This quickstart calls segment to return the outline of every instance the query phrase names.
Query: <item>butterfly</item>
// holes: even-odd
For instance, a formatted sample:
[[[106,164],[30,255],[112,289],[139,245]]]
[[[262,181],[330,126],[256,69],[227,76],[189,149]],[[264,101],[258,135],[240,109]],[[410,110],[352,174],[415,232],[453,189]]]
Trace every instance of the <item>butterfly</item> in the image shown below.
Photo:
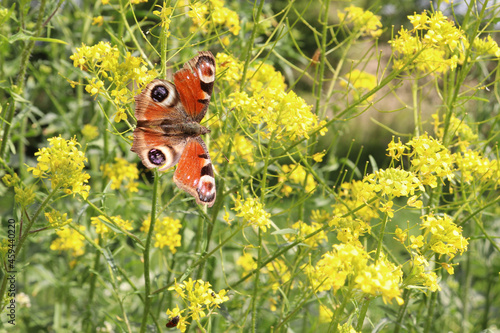
[[[149,169],[158,168],[162,172],[178,163],[173,179],[178,187],[195,197],[197,203],[213,206],[216,196],[214,173],[212,163],[206,146],[200,135],[208,134],[210,130],[200,124],[207,111],[213,90],[216,71],[215,59],[210,51],[199,52],[197,56],[185,63],[182,69],[176,72],[173,77],[173,83],[166,80],[156,79],[147,85],[140,94],[135,97],[135,116],[137,120],[137,125],[133,133],[134,138],[131,150],[139,155],[144,165]]]

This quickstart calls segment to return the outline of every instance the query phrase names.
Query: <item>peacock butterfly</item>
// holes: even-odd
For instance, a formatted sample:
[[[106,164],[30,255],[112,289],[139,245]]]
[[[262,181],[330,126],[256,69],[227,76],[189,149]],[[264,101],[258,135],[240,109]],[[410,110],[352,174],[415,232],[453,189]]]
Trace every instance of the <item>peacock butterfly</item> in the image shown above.
[[[174,74],[173,83],[166,80],[156,79],[147,85],[139,95],[135,97],[135,115],[137,119],[137,125],[133,133],[134,138],[131,150],[139,155],[144,165],[148,168],[158,168],[162,172],[178,163],[173,179],[178,187],[195,197],[197,203],[213,206],[216,196],[214,173],[210,157],[206,146],[200,135],[206,134],[211,131],[200,124],[207,111],[212,94],[216,70],[215,59],[210,51],[200,53],[188,62],[178,71]]]

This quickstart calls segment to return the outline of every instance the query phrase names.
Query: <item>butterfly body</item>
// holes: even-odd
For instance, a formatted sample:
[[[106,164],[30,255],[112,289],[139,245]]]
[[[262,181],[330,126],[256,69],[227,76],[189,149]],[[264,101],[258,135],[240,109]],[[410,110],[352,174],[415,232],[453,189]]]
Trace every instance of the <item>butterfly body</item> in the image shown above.
[[[136,111],[137,125],[134,131],[134,141],[131,150],[137,153],[147,168],[158,168],[163,171],[177,164],[177,168],[174,174],[174,181],[177,186],[195,197],[197,202],[211,207],[214,203],[216,194],[213,168],[206,145],[200,136],[211,131],[200,124],[208,108],[213,89],[215,77],[215,60],[211,52],[200,52],[197,56],[185,64],[183,68],[174,74],[174,84],[166,80],[154,79],[136,98]]]

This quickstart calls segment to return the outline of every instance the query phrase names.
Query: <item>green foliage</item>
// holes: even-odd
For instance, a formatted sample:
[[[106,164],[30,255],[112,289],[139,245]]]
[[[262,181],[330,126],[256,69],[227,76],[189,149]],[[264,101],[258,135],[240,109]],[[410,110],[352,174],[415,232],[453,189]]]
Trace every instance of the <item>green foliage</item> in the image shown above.
[[[399,1],[396,19],[388,6],[363,9],[350,4],[324,1],[247,2],[222,0],[176,1],[109,0],[72,2],[39,1],[0,5],[0,184],[2,221],[1,270],[2,329],[27,331],[141,331],[179,331],[415,332],[477,332],[498,327],[499,287],[499,202],[500,166],[498,159],[499,52],[495,27],[500,7],[489,2],[451,5],[439,1],[427,11],[405,13]],[[212,131],[204,136],[216,171],[217,198],[212,209],[197,205],[194,199],[173,184],[173,171],[147,170],[130,150],[135,126],[134,98],[154,77],[168,78],[201,50],[210,50],[216,57],[217,75],[210,108],[202,123]],[[15,271],[16,327],[6,320],[13,295],[9,271]],[[403,27],[392,26],[388,19],[403,20]]]

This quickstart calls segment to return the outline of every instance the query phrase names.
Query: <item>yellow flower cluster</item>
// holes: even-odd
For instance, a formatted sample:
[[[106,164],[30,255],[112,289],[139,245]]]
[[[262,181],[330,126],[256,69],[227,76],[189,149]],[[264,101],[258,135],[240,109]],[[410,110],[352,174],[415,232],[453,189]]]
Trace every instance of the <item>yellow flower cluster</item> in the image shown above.
[[[344,243],[355,244],[359,244],[359,238],[365,234],[371,232],[370,221],[379,216],[378,209],[380,203],[374,190],[374,185],[364,181],[353,181],[350,183],[342,183],[339,195],[340,200],[333,205],[333,217],[328,221],[329,226],[335,227],[338,240]],[[341,216],[345,215],[368,202],[372,202],[370,205],[366,205],[362,208],[357,210],[355,214],[350,214],[342,218]]]
[[[396,58],[394,65],[394,69],[400,69],[410,63],[407,69],[410,70],[414,68],[424,73],[441,74],[456,68],[463,55],[460,42],[466,40],[465,33],[439,11],[428,15],[425,10],[422,14],[416,14],[408,17],[414,28],[410,31],[402,28],[394,40],[390,41]]]
[[[234,90],[239,90],[239,85],[241,81],[244,68],[244,64],[235,58],[231,55],[221,52],[216,55],[216,60],[217,68],[220,68],[223,73],[220,79],[220,82],[227,82],[229,86]]]
[[[377,87],[377,80],[376,76],[360,70],[354,69],[348,73],[344,76],[346,80],[342,80],[340,83],[341,87],[348,88],[348,90],[352,95],[355,100],[359,100],[364,94]],[[366,101],[371,101],[376,95],[372,95],[368,97],[367,96]]]
[[[270,285],[272,290],[275,291],[277,290],[292,279],[291,273],[288,267],[284,261],[280,259],[276,258],[271,262],[264,266],[266,267],[261,269],[261,277],[267,277],[266,285]],[[242,275],[244,276],[250,273],[257,268],[257,263],[253,257],[245,251],[244,254],[238,258],[236,264],[242,267],[243,269]]]
[[[98,129],[97,127],[89,124],[85,124],[81,131],[81,132],[85,140],[90,141],[91,141],[98,137],[99,134]]]
[[[384,258],[380,258],[375,264],[369,264],[370,257],[366,251],[361,247],[350,244],[333,245],[333,250],[324,254],[320,260],[313,266],[307,265],[305,269],[316,292],[332,290],[336,292],[342,287],[347,284],[354,288],[358,289],[369,295],[378,296],[380,295],[386,303],[396,299],[398,304],[402,304],[400,284],[402,275],[401,269]]]
[[[401,297],[401,290],[399,286],[402,281],[403,272],[400,268],[385,258],[380,258],[376,263],[368,265],[360,272],[357,275],[354,280],[355,284],[355,288],[359,289],[366,294],[374,296],[381,295],[384,303],[392,302],[390,301],[394,298],[400,306],[405,302]]]
[[[86,71],[95,76],[89,80],[89,84],[86,87],[86,91],[92,95],[105,93],[106,98],[114,102],[118,110],[115,116],[115,121],[118,122],[127,118],[123,108],[132,102],[135,92],[130,91],[128,87],[132,82],[141,89],[159,74],[154,70],[148,70],[143,59],[137,57],[133,57],[128,51],[125,55],[123,61],[120,61],[121,55],[117,46],[113,46],[108,42],[99,42],[97,45],[91,46],[82,45],[70,58],[73,62],[74,66]]]
[[[241,217],[245,220],[248,225],[256,227],[261,228],[262,231],[266,232],[268,227],[270,227],[271,221],[269,218],[272,214],[267,213],[264,209],[258,198],[248,198],[243,201],[239,195],[235,201],[235,205],[233,209],[237,212],[236,216]]]
[[[72,218],[68,219],[67,217],[67,213],[62,214],[61,212],[56,210],[52,210],[51,212],[47,213],[45,213],[45,217],[46,219],[49,223],[51,228],[61,228],[68,224],[72,222]]]
[[[20,179],[16,173],[12,174],[14,175],[6,174],[2,179],[7,187],[13,187],[15,194],[14,198],[15,202],[19,204],[23,208],[27,207],[33,203],[35,199],[35,195],[34,191],[32,187],[27,187],[22,183]]]
[[[313,249],[317,248],[319,244],[325,241],[328,241],[328,237],[324,231],[321,231],[315,235],[311,237],[306,239],[301,239],[304,237],[321,228],[323,226],[316,222],[311,222],[311,225],[301,221],[299,221],[292,225],[292,228],[297,230],[297,234],[291,234],[287,237],[290,242],[300,239],[302,243],[306,244]]]
[[[161,21],[161,26],[164,30],[168,31],[171,21],[172,9],[171,7],[167,7],[167,3],[165,1],[162,6],[156,5],[161,9],[159,10],[153,11],[153,15],[154,14],[160,17]],[[167,32],[167,37],[170,36],[170,32]]]
[[[111,180],[111,189],[119,189],[123,183],[126,190],[131,193],[138,192],[138,184],[135,180],[139,178],[139,172],[136,165],[134,163],[130,163],[126,160],[119,157],[115,157],[115,163],[102,165],[101,168],[104,177],[109,177]]]
[[[373,38],[378,38],[382,33],[382,24],[380,20],[380,16],[374,14],[370,11],[366,11],[359,7],[352,5],[342,11],[338,10],[338,15],[341,25],[346,26],[352,26],[353,33],[360,33],[361,36],[370,36]]]
[[[172,310],[167,310],[167,315],[171,318],[179,317],[179,321],[176,327],[183,333],[186,329],[186,324],[190,317],[193,320],[198,321],[205,317],[210,316],[219,305],[229,300],[224,289],[216,293],[211,288],[211,284],[200,279],[198,280],[189,279],[180,283],[175,282],[175,285],[169,288],[168,290],[175,290],[177,296],[182,298],[187,307],[186,309],[180,310],[178,306]]]
[[[242,275],[245,275],[251,272],[257,268],[257,263],[254,259],[250,253],[244,252],[242,256],[241,256],[237,259],[236,264],[242,267],[243,271]]]
[[[235,36],[239,34],[241,28],[239,18],[236,12],[224,7],[224,0],[209,0],[205,2],[200,1],[190,5],[191,10],[188,12],[188,16],[193,20],[192,32],[196,30],[196,28],[201,27],[205,33],[209,29],[205,26],[210,16],[214,25],[218,27],[223,26],[227,28]]]
[[[179,233],[182,227],[180,221],[167,216],[162,219],[157,219],[155,223],[155,228],[153,238],[154,242],[155,240],[154,246],[161,249],[166,246],[170,249],[171,253],[176,254],[176,248],[181,247],[181,236]],[[148,232],[150,227],[151,218],[149,217],[144,220],[141,228],[139,229],[143,232]]]
[[[220,164],[224,163],[224,158],[223,151],[225,147],[229,144],[229,141],[232,141],[232,154],[229,158],[229,163],[234,163],[235,155],[242,159],[246,160],[250,164],[254,164],[254,147],[251,142],[244,136],[238,133],[232,135],[228,134],[220,134],[214,143],[215,151],[216,151],[215,160]]]
[[[133,229],[131,221],[122,219],[121,216],[112,216],[110,217],[112,221],[108,220],[104,215],[100,215],[97,217],[91,217],[91,224],[95,226],[96,230],[96,233],[103,235],[109,233],[115,233],[112,228],[108,227],[105,223],[112,225],[117,226],[122,229],[129,231]]]
[[[465,55],[470,46],[467,36],[463,30],[455,26],[454,22],[439,11],[428,14],[425,10],[422,14],[415,14],[408,17],[413,26],[412,30],[401,29],[396,37],[390,42],[396,59],[394,63],[394,69],[400,69],[408,65],[407,70],[417,69],[422,72],[437,75],[453,70],[465,60]],[[472,46],[472,51],[471,58],[486,55],[500,56],[500,49],[495,41],[489,35],[485,38],[475,37]]]
[[[309,172],[308,174],[301,164],[294,164],[292,165],[283,165],[282,168],[283,173],[279,176],[278,180],[281,184],[287,181],[300,185],[304,189],[306,193],[311,193],[315,191],[317,184],[314,180],[313,176]],[[293,193],[293,189],[291,186],[284,184],[282,190],[286,197]]]
[[[418,255],[413,256],[411,263],[412,265],[412,271],[406,283],[408,285],[420,285],[425,287],[434,292],[442,289],[439,287],[437,275],[435,272],[429,271],[429,264],[425,257],[417,254]]]
[[[478,37],[475,38],[473,42],[473,46],[478,54],[479,55],[492,55],[496,57],[496,58],[500,58],[500,48],[495,40],[494,41],[490,35],[486,36],[488,37],[482,39]]]
[[[282,74],[276,71],[273,66],[261,63],[256,63],[253,68],[249,68],[247,91],[243,91],[239,89],[243,64],[232,56],[219,53],[216,60],[220,66],[227,69],[220,82],[227,82],[234,92],[228,96],[226,101],[230,107],[241,110],[249,122],[257,126],[264,124],[263,135],[270,137],[273,133],[275,139],[286,138],[293,141],[298,137],[309,138],[309,133],[315,130],[322,129],[318,132],[323,135],[327,132],[327,128],[322,128],[327,121],[319,121],[317,115],[312,112],[312,107],[292,91],[287,91]]]
[[[467,250],[468,240],[462,236],[462,228],[457,226],[453,221],[451,217],[445,214],[442,216],[435,216],[432,214],[428,215],[422,216],[421,229],[424,229],[424,236],[429,238],[427,243],[432,251],[440,255],[448,255],[452,259],[458,251],[461,254]]]
[[[466,150],[470,143],[478,139],[477,131],[472,130],[463,119],[458,118],[453,114],[449,116],[448,133],[453,133],[453,135],[457,137],[459,146],[461,150]],[[437,137],[442,141],[444,140],[444,122],[440,121],[439,115],[437,113],[432,115],[434,126],[434,131]]]
[[[58,238],[53,241],[50,246],[50,249],[54,251],[72,251],[72,255],[76,257],[84,254],[85,241],[85,237],[80,234],[85,231],[85,227],[80,225],[76,226],[79,231],[73,229],[67,226],[57,229],[56,232]]]
[[[453,179],[455,170],[454,167],[455,156],[449,152],[447,148],[443,146],[441,142],[427,135],[427,132],[426,134],[413,138],[407,145],[412,148],[411,152],[409,154],[411,161],[412,169],[417,175],[423,185],[428,185],[435,188],[437,185],[437,177],[442,179],[446,177],[449,180]]]
[[[39,149],[35,154],[38,162],[36,167],[29,167],[28,171],[33,173],[34,178],[50,178],[52,189],[64,188],[67,194],[76,193],[80,194],[85,200],[88,196],[90,186],[86,184],[90,176],[83,170],[85,166],[84,164],[87,160],[83,152],[78,150],[79,143],[73,138],[67,141],[60,136],[48,139],[50,146]]]

